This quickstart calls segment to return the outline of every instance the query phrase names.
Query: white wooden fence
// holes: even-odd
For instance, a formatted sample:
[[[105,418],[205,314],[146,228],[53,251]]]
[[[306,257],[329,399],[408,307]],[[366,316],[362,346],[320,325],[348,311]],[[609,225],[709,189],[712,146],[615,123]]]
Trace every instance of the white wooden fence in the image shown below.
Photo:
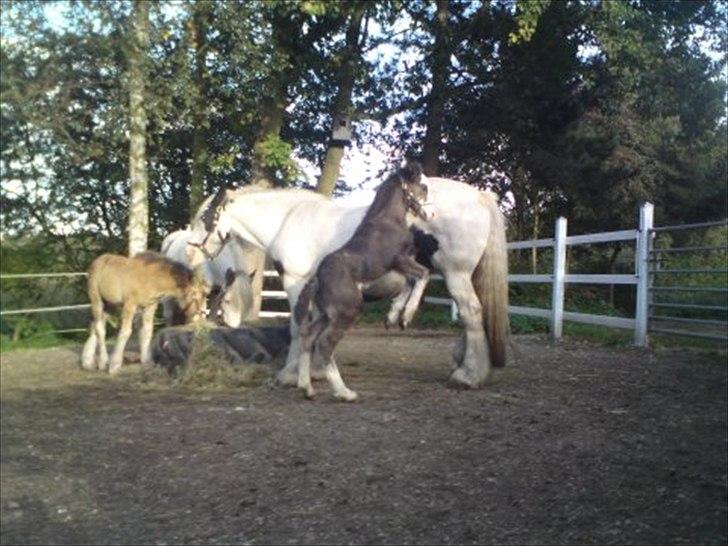
[[[508,250],[540,248],[552,248],[554,253],[553,270],[551,274],[512,274],[508,276],[509,283],[543,283],[551,285],[551,305],[549,309],[521,306],[509,306],[510,314],[530,316],[549,320],[551,333],[554,339],[562,338],[564,320],[609,327],[633,330],[635,346],[647,346],[649,311],[651,241],[655,231],[668,228],[653,228],[653,216],[654,208],[651,203],[644,203],[640,209],[638,226],[634,229],[579,235],[568,235],[566,218],[557,218],[554,238],[520,241],[508,243]],[[636,289],[634,318],[608,316],[564,311],[565,288],[567,284],[614,285],[633,285]],[[566,246],[573,246],[625,241],[635,243],[635,254],[634,274],[570,274],[566,268]],[[84,304],[42,308],[7,310],[0,311],[0,316],[4,316],[88,308]],[[74,276],[85,275],[85,273],[61,273],[45,274],[24,274],[0,275],[0,280],[8,279]],[[426,296],[425,301],[432,304],[449,306],[452,320],[457,320],[457,309],[452,299]],[[287,300],[285,291],[262,290],[263,299]],[[261,311],[260,317],[287,317],[290,313],[286,311]],[[265,277],[277,277],[278,273],[274,271],[265,271]],[[432,275],[432,280],[443,280],[441,275]]]
[[[634,330],[634,345],[643,346],[647,344],[648,299],[649,283],[649,251],[654,209],[652,203],[644,203],[640,209],[639,222],[637,229],[568,236],[567,230],[567,219],[562,217],[557,219],[554,238],[514,242],[508,244],[508,250],[536,248],[553,248],[554,254],[552,274],[509,274],[509,283],[547,283],[552,285],[551,309],[546,309],[517,306],[510,306],[510,313],[549,319],[552,337],[556,339],[562,338],[563,320]],[[635,285],[637,292],[634,318],[615,317],[564,311],[565,288],[567,284],[616,285]],[[566,269],[566,247],[620,241],[635,242],[635,272],[631,274],[570,274]]]

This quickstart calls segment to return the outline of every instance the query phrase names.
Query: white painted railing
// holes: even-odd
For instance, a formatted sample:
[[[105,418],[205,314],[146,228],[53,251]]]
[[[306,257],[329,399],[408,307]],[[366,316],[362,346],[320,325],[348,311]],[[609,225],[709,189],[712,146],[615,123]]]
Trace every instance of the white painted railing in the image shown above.
[[[649,246],[653,217],[653,205],[645,202],[640,209],[640,218],[638,228],[634,230],[625,230],[582,235],[567,236],[567,221],[564,217],[556,219],[555,238],[513,242],[508,244],[509,250],[534,248],[554,248],[553,274],[509,274],[509,283],[547,283],[552,285],[551,309],[545,309],[517,306],[509,306],[510,313],[548,319],[553,339],[562,338],[564,320],[582,323],[634,330],[634,343],[638,346],[645,346],[647,342],[647,312],[649,277]],[[632,285],[637,286],[635,318],[616,317],[564,311],[565,288],[567,284]],[[570,274],[566,269],[566,246],[626,241],[635,243],[635,274]]]

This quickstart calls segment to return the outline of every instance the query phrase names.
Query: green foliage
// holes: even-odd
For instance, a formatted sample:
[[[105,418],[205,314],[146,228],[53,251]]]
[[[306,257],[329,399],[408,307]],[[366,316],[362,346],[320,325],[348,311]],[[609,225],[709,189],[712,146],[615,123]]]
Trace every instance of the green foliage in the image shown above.
[[[528,42],[533,36],[537,28],[539,19],[549,5],[552,0],[520,0],[517,4],[517,14],[516,16],[517,30],[509,34],[509,39],[510,43],[515,44],[521,41]]]
[[[261,157],[263,165],[277,174],[277,178],[288,184],[292,184],[302,175],[296,163],[292,158],[293,149],[291,143],[284,141],[279,135],[271,134],[260,144]]]

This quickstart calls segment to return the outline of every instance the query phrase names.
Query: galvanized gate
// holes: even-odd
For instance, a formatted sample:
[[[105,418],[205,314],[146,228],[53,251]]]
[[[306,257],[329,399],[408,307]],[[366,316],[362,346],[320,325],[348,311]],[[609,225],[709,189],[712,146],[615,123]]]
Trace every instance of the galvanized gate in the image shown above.
[[[648,329],[650,333],[684,336],[728,342],[728,261],[726,240],[728,221],[724,221],[655,227],[650,230],[652,235],[649,256],[650,267]],[[718,239],[719,244],[704,244],[707,230],[715,229],[714,238]],[[703,237],[691,237],[684,232],[701,232]],[[678,238],[678,246],[673,246],[674,238]]]

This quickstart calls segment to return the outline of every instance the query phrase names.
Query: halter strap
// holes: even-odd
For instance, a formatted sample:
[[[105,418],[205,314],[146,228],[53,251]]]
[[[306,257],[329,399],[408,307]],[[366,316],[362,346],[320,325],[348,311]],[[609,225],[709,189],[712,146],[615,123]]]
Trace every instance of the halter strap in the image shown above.
[[[208,231],[204,239],[199,243],[191,242],[187,242],[188,245],[199,249],[208,261],[214,260],[221,252],[225,244],[230,237],[229,232],[224,238],[219,230],[215,229],[214,231]],[[214,253],[210,253],[205,246],[208,240],[213,233],[217,234],[220,240],[220,245]],[[219,217],[219,212],[215,215]]]
[[[404,197],[405,208],[411,211],[422,219],[422,220],[427,221],[427,215],[423,205],[414,195],[408,188],[407,184],[403,183],[402,186]]]

